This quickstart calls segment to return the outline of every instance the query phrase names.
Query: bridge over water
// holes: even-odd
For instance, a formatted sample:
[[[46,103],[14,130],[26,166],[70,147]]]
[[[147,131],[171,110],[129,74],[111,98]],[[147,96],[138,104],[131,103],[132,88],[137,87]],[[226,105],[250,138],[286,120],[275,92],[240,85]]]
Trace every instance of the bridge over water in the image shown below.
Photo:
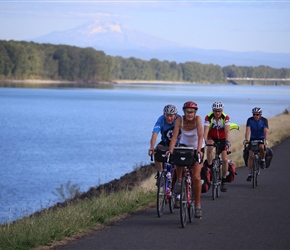
[[[236,84],[237,81],[245,81],[249,83],[250,85],[254,85],[254,81],[272,82],[274,86],[275,85],[278,85],[278,83],[283,83],[290,82],[290,78],[259,78],[241,77],[242,78],[236,77],[227,77],[227,81],[228,83],[232,83]]]

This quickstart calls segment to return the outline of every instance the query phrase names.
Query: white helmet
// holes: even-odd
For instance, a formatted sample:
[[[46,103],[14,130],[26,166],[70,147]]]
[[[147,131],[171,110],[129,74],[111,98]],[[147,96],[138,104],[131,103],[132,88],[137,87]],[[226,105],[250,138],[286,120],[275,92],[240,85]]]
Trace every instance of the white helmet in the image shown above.
[[[214,111],[215,110],[223,110],[224,108],[224,104],[223,106],[222,102],[214,102],[212,106],[212,110]]]
[[[170,115],[174,114],[177,114],[178,112],[177,108],[173,105],[169,105],[171,104],[167,105],[166,105],[163,110],[164,114],[170,114],[168,115],[172,114]]]

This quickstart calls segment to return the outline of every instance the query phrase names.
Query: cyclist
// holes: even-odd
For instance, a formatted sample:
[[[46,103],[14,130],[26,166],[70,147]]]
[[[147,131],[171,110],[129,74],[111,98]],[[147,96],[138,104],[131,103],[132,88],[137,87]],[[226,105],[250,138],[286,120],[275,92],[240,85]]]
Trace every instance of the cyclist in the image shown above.
[[[196,156],[200,155],[201,162],[195,161],[194,165],[191,169],[194,195],[195,199],[195,218],[202,218],[202,213],[200,200],[201,190],[201,179],[200,175],[201,171],[205,144],[203,139],[202,128],[202,121],[200,117],[196,115],[198,108],[197,103],[190,101],[184,103],[183,108],[184,115],[178,118],[177,118],[169,148],[169,152],[172,154],[177,141],[180,129],[182,134],[179,146],[193,147],[195,152],[194,152]],[[181,190],[181,185],[183,166],[176,166],[177,175],[177,179],[174,191],[178,194]],[[178,201],[177,204],[178,207]]]
[[[245,136],[244,145],[248,143],[248,139],[250,138],[250,141],[255,140],[263,140],[264,142],[265,143],[260,143],[259,148],[261,160],[261,168],[264,169],[266,165],[265,158],[266,154],[266,150],[268,135],[268,131],[269,127],[268,124],[268,120],[264,117],[262,115],[262,110],[260,107],[256,107],[251,110],[253,111],[252,112],[253,116],[247,119]],[[247,179],[245,180],[250,181],[252,180],[252,165],[253,151],[251,151],[251,144],[249,144],[249,148],[248,167],[249,173]]]
[[[155,146],[159,132],[161,135],[161,141],[157,144],[160,145],[165,146],[169,146],[172,137],[174,126],[175,126],[176,118],[179,117],[177,108],[173,105],[169,104],[164,107],[163,111],[163,115],[160,116],[157,120],[154,126],[150,142],[150,147],[148,151],[148,153],[149,157],[153,151],[154,153]],[[160,175],[163,170],[162,162],[159,162],[155,160],[155,165],[157,168],[157,174],[155,177],[157,181],[156,182],[156,186],[158,183],[158,179]]]
[[[205,117],[204,126],[204,138],[207,143],[211,144],[219,142],[219,152],[221,152],[222,164],[222,175],[221,192],[227,192],[226,182],[226,178],[228,170],[228,158],[227,151],[231,145],[230,142],[230,117],[223,112],[224,107],[223,103],[218,101],[213,103],[212,107],[212,111]],[[212,155],[214,147],[210,145],[207,149],[207,158],[209,166],[212,167],[213,155]]]

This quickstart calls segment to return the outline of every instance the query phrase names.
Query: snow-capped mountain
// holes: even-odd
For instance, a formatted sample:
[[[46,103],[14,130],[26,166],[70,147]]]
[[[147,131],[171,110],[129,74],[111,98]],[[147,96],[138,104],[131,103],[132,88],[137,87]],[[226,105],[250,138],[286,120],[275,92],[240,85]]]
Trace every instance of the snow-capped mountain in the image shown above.
[[[145,60],[149,60],[153,58],[161,60],[176,61],[177,63],[186,62],[197,62],[211,64],[216,64],[222,66],[232,65],[241,66],[256,66],[263,65],[278,68],[290,68],[290,53],[277,53],[255,52],[235,52],[223,50],[207,50],[186,46],[149,35],[140,31],[132,29],[117,22],[102,22],[97,20],[95,21],[90,21],[81,26],[65,31],[56,31],[40,37],[30,40],[39,43],[66,44],[81,47],[92,47],[98,50],[103,50],[106,54],[114,56],[121,56],[126,58],[130,57],[134,57]]]

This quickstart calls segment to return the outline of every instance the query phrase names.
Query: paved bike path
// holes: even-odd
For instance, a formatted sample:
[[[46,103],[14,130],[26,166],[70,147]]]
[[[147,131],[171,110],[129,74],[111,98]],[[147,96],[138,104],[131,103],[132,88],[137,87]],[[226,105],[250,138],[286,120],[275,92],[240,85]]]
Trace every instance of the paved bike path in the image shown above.
[[[70,243],[71,244],[56,249],[72,250],[87,249],[119,249],[134,250],[141,249],[207,249],[255,249],[272,250],[290,249],[290,196],[289,192],[290,182],[290,137],[273,148],[274,156],[270,168],[261,171],[258,181],[258,185],[254,190],[250,182],[246,182],[247,168],[238,168],[234,183],[228,184],[228,191],[214,201],[211,197],[211,188],[206,194],[202,194],[202,204],[203,216],[202,220],[194,219],[193,223],[188,223],[185,228],[180,227],[179,210],[175,210],[174,214],[170,214],[168,206],[166,206],[164,215],[160,218],[157,217],[156,207],[149,208],[145,211],[141,212],[119,222],[112,226]]]

